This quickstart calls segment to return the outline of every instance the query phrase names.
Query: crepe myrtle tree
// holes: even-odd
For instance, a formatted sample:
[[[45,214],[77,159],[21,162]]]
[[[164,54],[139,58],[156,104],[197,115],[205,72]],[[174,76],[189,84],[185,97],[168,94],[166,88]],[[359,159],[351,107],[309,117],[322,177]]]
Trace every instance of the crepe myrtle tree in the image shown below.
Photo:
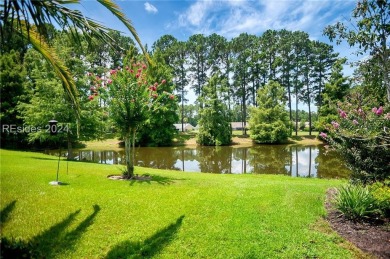
[[[390,179],[390,106],[381,106],[367,107],[364,103],[362,96],[359,94],[354,94],[347,97],[345,102],[338,102],[338,112],[339,118],[331,122],[327,127],[327,133],[321,132],[319,136],[330,144],[333,148],[337,149],[344,158],[348,166],[352,172],[351,178],[352,182],[367,184],[379,181],[385,181]]]
[[[135,145],[137,130],[146,123],[152,113],[157,112],[158,109],[162,108],[161,105],[155,105],[155,103],[164,103],[168,101],[175,101],[175,96],[170,93],[166,92],[158,94],[157,90],[162,84],[166,84],[166,79],[159,82],[155,82],[151,84],[147,81],[148,67],[145,63],[139,62],[135,62],[124,67],[120,67],[111,70],[105,79],[89,74],[92,78],[93,85],[90,90],[94,93],[88,97],[92,100],[97,97],[105,99],[109,108],[109,115],[114,122],[115,126],[125,140],[125,152],[126,170],[123,175],[126,178],[130,179],[134,177]],[[162,102],[161,99],[167,99]]]

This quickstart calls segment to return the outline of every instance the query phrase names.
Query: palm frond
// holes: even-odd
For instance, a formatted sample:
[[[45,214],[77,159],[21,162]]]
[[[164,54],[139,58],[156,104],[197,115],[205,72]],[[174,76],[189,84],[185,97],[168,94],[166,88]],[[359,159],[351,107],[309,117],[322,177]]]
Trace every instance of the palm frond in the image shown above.
[[[109,10],[113,14],[126,26],[133,36],[139,45],[146,58],[149,63],[151,63],[151,61],[147,52],[144,48],[140,39],[130,19],[127,18],[118,5],[116,5],[113,1],[109,0],[96,0]]]
[[[29,41],[36,50],[43,55],[44,58],[50,63],[54,70],[57,75],[63,84],[64,89],[73,105],[78,116],[80,115],[80,108],[79,103],[77,98],[78,92],[74,81],[71,74],[60,58],[55,54],[55,50],[49,46],[46,42],[34,28],[35,27],[28,27],[24,21],[20,21],[21,28],[20,32],[24,37],[28,37]]]

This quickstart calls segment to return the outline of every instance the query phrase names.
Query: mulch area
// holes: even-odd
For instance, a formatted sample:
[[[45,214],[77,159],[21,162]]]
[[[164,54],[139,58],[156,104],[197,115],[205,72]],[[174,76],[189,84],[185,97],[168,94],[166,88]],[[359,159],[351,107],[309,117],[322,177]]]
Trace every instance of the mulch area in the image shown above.
[[[334,231],[364,252],[374,256],[378,258],[389,259],[390,257],[390,221],[384,224],[365,222],[356,222],[345,219],[339,212],[334,209],[331,200],[337,191],[334,189],[328,189],[325,206],[328,212],[327,220]]]

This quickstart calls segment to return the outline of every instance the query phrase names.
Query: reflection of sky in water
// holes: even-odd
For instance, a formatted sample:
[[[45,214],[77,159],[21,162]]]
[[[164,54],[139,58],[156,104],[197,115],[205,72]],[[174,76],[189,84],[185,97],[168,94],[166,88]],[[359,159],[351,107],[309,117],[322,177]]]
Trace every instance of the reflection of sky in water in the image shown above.
[[[303,150],[299,150],[297,155],[294,149],[291,155],[292,155],[291,177],[292,176],[309,177],[317,177],[317,165],[318,165],[315,160],[319,154],[319,149],[314,147],[310,147]],[[285,167],[288,172],[290,169],[290,165],[286,165]],[[298,169],[297,166],[297,159],[298,161]],[[311,153],[311,160],[310,157],[310,151]]]
[[[200,172],[200,170],[199,163],[196,161],[185,160],[184,162],[184,171],[183,169],[183,161],[179,159],[180,160],[177,160],[174,167],[178,169],[183,171],[190,172]]]
[[[197,147],[196,149],[182,148],[137,148],[136,157],[136,165],[163,169],[180,170],[188,172],[198,172],[205,171],[213,173],[224,173],[241,174],[248,173],[259,174],[263,173],[280,174],[286,174],[295,177],[336,177],[340,173],[342,161],[338,161],[334,154],[332,158],[324,154],[324,147],[314,146],[310,147],[278,145],[276,146],[255,146],[251,148],[211,147]],[[112,164],[124,164],[124,152],[106,151],[74,150],[74,159],[81,161],[92,161],[97,163]],[[50,151],[47,153],[58,156],[58,151]],[[322,168],[318,174],[317,169]],[[331,166],[327,165],[331,162]]]

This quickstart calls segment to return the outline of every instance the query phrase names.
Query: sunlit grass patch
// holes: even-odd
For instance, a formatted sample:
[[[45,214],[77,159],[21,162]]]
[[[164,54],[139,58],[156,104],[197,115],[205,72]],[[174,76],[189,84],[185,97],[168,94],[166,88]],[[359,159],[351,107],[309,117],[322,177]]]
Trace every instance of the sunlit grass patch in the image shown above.
[[[35,255],[54,258],[108,258],[148,256],[158,258],[301,258],[308,257],[331,258],[353,258],[353,252],[340,246],[340,239],[333,233],[325,233],[311,226],[325,215],[324,202],[326,189],[332,186],[339,186],[343,182],[335,180],[310,179],[268,175],[230,175],[198,174],[136,167],[136,174],[150,174],[153,179],[146,181],[116,181],[107,179],[107,175],[120,173],[121,166],[104,165],[69,161],[67,174],[65,161],[61,161],[59,179],[68,185],[52,186],[48,183],[56,178],[57,159],[42,154],[1,150],[1,211],[7,211],[6,220],[2,221],[2,236],[10,240],[19,240],[25,244],[34,244],[31,249]]]

